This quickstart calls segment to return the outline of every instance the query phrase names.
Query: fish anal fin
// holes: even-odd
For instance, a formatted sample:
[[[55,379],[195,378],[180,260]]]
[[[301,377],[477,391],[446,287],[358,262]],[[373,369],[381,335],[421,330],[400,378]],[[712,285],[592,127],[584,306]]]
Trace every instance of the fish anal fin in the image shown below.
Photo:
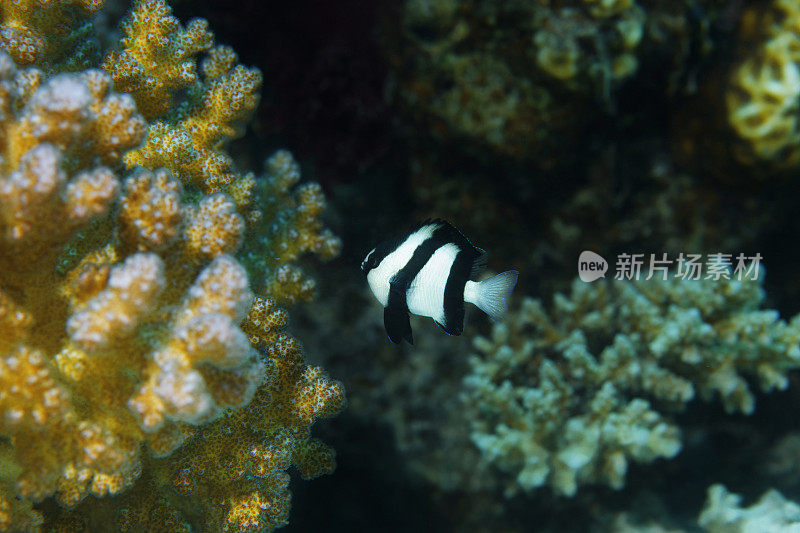
[[[391,342],[396,344],[401,342],[404,339],[413,345],[413,339],[408,311],[400,306],[394,305],[390,305],[384,308],[384,323],[387,334]]]
[[[456,320],[451,323],[448,320],[444,325],[440,324],[443,330],[449,335],[455,336],[459,336],[463,333],[464,321],[462,312],[461,320]]]
[[[449,335],[459,335],[459,333],[453,333],[452,334],[451,329],[448,328],[443,324],[435,320],[434,319],[434,323],[444,332]]]

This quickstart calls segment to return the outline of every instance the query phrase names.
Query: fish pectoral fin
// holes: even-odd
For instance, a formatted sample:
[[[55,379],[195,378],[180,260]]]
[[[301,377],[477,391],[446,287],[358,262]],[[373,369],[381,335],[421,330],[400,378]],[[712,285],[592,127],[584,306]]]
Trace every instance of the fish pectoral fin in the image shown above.
[[[384,323],[387,334],[391,342],[396,344],[401,342],[404,339],[413,345],[413,339],[408,311],[400,306],[390,306],[384,308]]]

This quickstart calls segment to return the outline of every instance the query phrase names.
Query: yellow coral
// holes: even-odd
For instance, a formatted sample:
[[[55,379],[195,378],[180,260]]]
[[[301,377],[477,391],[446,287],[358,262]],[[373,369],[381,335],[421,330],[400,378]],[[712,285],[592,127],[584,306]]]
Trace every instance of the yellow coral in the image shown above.
[[[26,83],[28,77],[20,77],[7,55],[0,59],[0,75],[3,87],[2,145],[3,151],[2,167],[7,176],[0,184],[0,201],[5,207],[0,215],[4,237],[9,243],[27,241],[25,259],[41,250],[28,248],[33,243],[53,245],[67,237],[76,228],[106,212],[117,193],[118,181],[110,169],[94,166],[95,161],[113,161],[120,151],[132,147],[141,139],[144,132],[144,121],[137,115],[130,97],[108,93],[110,79],[98,71],[58,75],[41,86]],[[18,114],[13,111],[22,102],[26,102]]]
[[[79,415],[70,392],[56,380],[56,375],[44,353],[21,345],[12,351],[5,352],[0,369],[0,382],[5,392],[0,396],[0,410],[4,415],[0,430],[9,437],[14,451],[9,459],[19,470],[13,481],[14,493],[32,501],[37,501],[57,491],[59,501],[65,505],[74,505],[90,490],[97,495],[114,494],[131,485],[139,474],[138,448],[124,436],[113,433],[113,427],[100,417],[82,419]]]
[[[265,287],[266,293],[279,302],[286,305],[292,305],[302,301],[308,301],[313,298],[316,288],[316,284],[314,280],[306,277],[300,268],[290,265],[280,265],[275,271],[273,276],[268,279]]]
[[[308,367],[303,363],[297,342],[281,332],[280,321],[265,323],[259,328],[261,336],[274,338],[266,352],[266,361],[270,378],[259,388],[250,404],[242,410],[203,428],[202,434],[174,454],[178,458],[168,466],[173,494],[181,502],[178,506],[190,508],[199,505],[207,509],[208,526],[210,530],[258,531],[271,530],[288,522],[288,476],[283,472],[292,464],[296,464],[305,478],[312,478],[332,471],[335,465],[334,452],[319,441],[309,438],[309,427],[315,418],[331,416],[344,407],[344,394],[341,385],[316,368]],[[222,502],[211,507],[203,501]]]
[[[18,65],[28,65],[58,53],[60,47],[73,25],[79,20],[73,13],[73,7],[89,14],[95,12],[102,7],[104,0],[16,0],[0,2],[0,51],[8,52]]]
[[[127,153],[125,163],[130,167],[137,165],[151,168],[162,167],[168,168],[185,183],[195,185],[207,192],[219,191],[235,183],[240,177],[232,167],[232,159],[218,148],[238,133],[237,124],[252,112],[257,102],[257,92],[261,82],[261,74],[256,70],[250,70],[238,65],[219,77],[211,79],[188,116],[182,117],[175,123],[157,122],[152,125],[145,143],[140,149]]]
[[[242,240],[245,224],[241,216],[237,213],[235,204],[228,196],[222,193],[218,193],[202,199],[197,207],[189,209],[186,217],[187,227],[184,232],[187,250],[190,255],[206,259],[211,259],[225,253],[232,253],[238,248]]]
[[[254,69],[248,69],[241,65],[237,65],[238,57],[229,46],[217,46],[211,50],[202,63],[202,67],[207,86],[197,110],[186,119],[182,126],[192,134],[193,139],[198,146],[216,147],[220,142],[240,136],[242,123],[247,120],[258,103],[258,90],[262,81],[260,72]]]
[[[194,18],[184,30],[177,19],[172,16],[170,7],[162,0],[139,0],[122,26],[125,35],[122,40],[123,50],[110,52],[104,60],[103,69],[112,75],[116,90],[133,95],[139,110],[147,119],[158,117],[170,109],[173,92],[187,87],[197,79],[194,55],[211,47],[213,43],[213,34],[209,31],[207,21]]]
[[[33,509],[30,501],[20,499],[13,497],[5,487],[0,487],[0,531],[10,531],[14,528],[21,530],[36,530],[43,522],[43,518],[39,512]]]
[[[122,48],[106,56],[105,69],[50,75],[37,68],[19,70],[10,56],[0,49],[0,468],[0,530],[31,529],[43,522],[33,505],[53,496],[64,509],[46,505],[53,530],[120,528],[129,531],[150,523],[150,529],[268,530],[287,522],[290,502],[286,469],[296,463],[306,477],[332,471],[334,453],[308,436],[314,419],[336,413],[344,405],[343,387],[304,362],[298,344],[281,332],[288,315],[264,294],[254,301],[248,271],[294,269],[290,262],[307,250],[329,258],[338,251],[338,241],[318,221],[324,202],[318,186],[296,185],[299,174],[282,188],[258,187],[253,173],[239,173],[223,150],[225,142],[240,133],[258,100],[259,72],[238,65],[230,48],[215,47],[204,62],[202,84],[195,72],[195,55],[213,44],[205,22],[197,20],[183,31],[162,0],[142,0],[126,20]],[[2,2],[3,25],[26,16],[44,28],[58,14],[69,28],[89,2]],[[71,53],[65,39],[57,58],[50,52],[61,30],[54,29],[25,59],[39,66],[67,65],[63,55]],[[311,294],[305,277],[301,283],[274,288],[290,302]],[[256,250],[271,259],[266,266],[242,251],[245,239],[260,243]],[[116,175],[125,160],[132,169],[126,177]],[[149,118],[172,119],[148,123],[137,108]],[[258,209],[275,208],[265,217]],[[300,239],[289,244],[277,237]]]
[[[287,314],[284,310],[277,307],[275,302],[272,298],[267,299],[260,297],[256,297],[253,302],[249,310],[246,318],[242,325],[243,329],[249,336],[252,345],[261,348],[265,347],[272,343],[275,339],[276,332],[281,330],[287,323]]]
[[[139,149],[128,153],[124,159],[129,168],[137,165],[149,168],[166,167],[185,183],[197,185],[205,192],[216,192],[234,184],[240,177],[232,167],[232,159],[219,149],[224,143],[241,134],[241,127],[251,114],[258,102],[258,92],[262,79],[259,71],[235,64],[238,59],[234,51],[225,45],[212,48],[203,63],[204,83],[197,82],[195,55],[213,46],[213,36],[205,29],[205,22],[194,20],[184,32],[162,0],[147,0],[138,4],[124,28],[123,51],[110,53],[102,66],[114,77],[116,86],[132,93],[147,118],[161,117],[170,107],[171,95],[174,90],[192,85],[191,102],[170,121],[161,120],[152,124],[145,144]]]
[[[141,169],[126,179],[120,205],[119,220],[120,239],[131,248],[138,251],[154,251],[162,249],[171,244],[178,234],[182,220],[182,214],[180,201],[181,185],[164,169],[160,169],[153,173]]]
[[[254,193],[258,207],[250,210],[247,215],[256,238],[247,239],[242,252],[246,262],[253,265],[253,269],[266,273],[265,286],[266,293],[283,305],[291,305],[299,301],[307,301],[314,295],[315,283],[305,276],[300,268],[290,263],[303,253],[312,252],[324,259],[335,257],[341,248],[341,241],[323,226],[319,218],[325,204],[321,189],[317,184],[296,185],[300,176],[298,164],[288,151],[280,150],[271,156],[265,163],[266,176],[259,183]]]
[[[127,404],[147,431],[153,431],[160,428],[166,417],[179,421],[193,423],[207,422],[217,417],[223,408],[241,406],[249,401],[262,377],[263,369],[252,351],[247,337],[237,326],[243,317],[252,299],[245,270],[230,256],[221,256],[204,269],[187,292],[182,304],[176,311],[166,339],[161,348],[151,354],[145,372],[147,379]],[[225,369],[222,373],[206,374],[202,371],[203,363]]]
[[[25,110],[18,119],[8,125],[4,136],[7,142],[6,165],[15,166],[29,149],[42,143],[49,143],[62,150],[70,150],[70,154],[78,165],[97,159],[105,164],[116,163],[122,152],[139,143],[145,132],[145,122],[136,112],[135,104],[129,96],[110,93],[111,79],[101,71],[88,70],[78,74],[64,74],[54,77],[45,85],[39,87],[40,76],[21,72],[16,79],[16,90],[12,93],[17,101],[26,103]],[[76,145],[80,140],[84,145]]]
[[[732,90],[727,93],[728,120],[733,130],[745,143],[735,154],[741,161],[775,160],[781,166],[791,166],[800,161],[800,68],[790,57],[790,45],[795,38],[787,34],[766,43],[758,55],[746,61],[737,68],[732,77]]]
[[[113,522],[123,531],[130,530],[135,523],[140,530],[158,530],[168,523],[178,531],[188,527],[175,508],[209,531],[270,531],[287,523],[290,500],[288,468],[294,463],[306,479],[333,471],[336,459],[332,450],[308,434],[314,418],[334,415],[345,405],[343,388],[319,369],[305,365],[297,342],[282,332],[287,314],[268,299],[256,298],[250,308],[244,328],[263,341],[262,362],[267,376],[250,403],[241,410],[227,412],[214,422],[197,428],[196,435],[168,457],[151,459],[143,477],[132,490],[122,495],[114,507],[100,500],[88,510],[79,510],[84,522],[98,527]],[[159,472],[158,479],[147,479],[147,471]],[[158,487],[158,492],[147,489],[152,486]]]
[[[766,162],[777,168],[792,168],[800,162],[800,7],[795,1],[775,0],[769,9],[773,19],[768,28],[766,40],[758,46],[739,64],[732,71],[726,96],[727,120],[737,140],[733,153],[740,162],[747,164]]]
[[[66,327],[69,337],[82,348],[88,351],[100,350],[112,346],[135,331],[141,319],[153,308],[157,298],[165,284],[163,265],[159,257],[154,254],[135,254],[128,257],[124,263],[111,268],[106,284],[106,288],[88,301],[85,307],[72,315],[67,321]]]

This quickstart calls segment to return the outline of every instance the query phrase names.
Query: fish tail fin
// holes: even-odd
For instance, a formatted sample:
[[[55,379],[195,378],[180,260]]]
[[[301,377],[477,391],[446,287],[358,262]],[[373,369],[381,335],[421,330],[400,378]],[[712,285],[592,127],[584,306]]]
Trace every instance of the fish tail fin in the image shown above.
[[[501,320],[507,311],[507,300],[510,296],[518,280],[518,271],[514,270],[510,270],[499,274],[478,283],[475,292],[473,302],[484,312],[494,320]]]

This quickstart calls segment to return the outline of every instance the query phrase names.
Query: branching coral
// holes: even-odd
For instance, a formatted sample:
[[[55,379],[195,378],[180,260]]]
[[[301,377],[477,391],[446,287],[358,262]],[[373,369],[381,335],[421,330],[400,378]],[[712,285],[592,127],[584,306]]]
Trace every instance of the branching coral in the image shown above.
[[[262,381],[263,369],[251,349],[246,335],[238,327],[252,299],[245,270],[232,258],[222,254],[208,265],[189,289],[180,306],[175,312],[168,336],[159,350],[151,354],[145,374],[148,378],[127,404],[140,420],[143,428],[150,431],[159,429],[166,418],[195,424],[212,420],[220,415],[222,409],[242,406],[249,402],[256,388]],[[207,365],[208,376],[203,376],[204,365]],[[100,293],[94,300],[104,297],[104,293]]]
[[[664,77],[668,92],[682,88],[691,54],[700,55],[708,39],[703,30],[715,16],[714,1],[693,2],[704,6],[695,10],[679,3],[625,0],[497,1],[412,0],[403,4],[402,33],[394,71],[397,100],[407,105],[409,115],[425,124],[434,135],[467,140],[497,155],[547,160],[553,157],[549,149],[581,126],[601,106],[613,110],[618,87],[639,73],[641,61],[668,63],[656,67]]]
[[[778,490],[771,490],[763,494],[759,501],[746,508],[741,507],[742,497],[727,490],[725,486],[719,484],[709,487],[706,503],[698,520],[699,525],[711,533],[730,533],[750,531],[758,531],[768,533],[794,531],[800,528],[800,505],[786,499]]]
[[[76,44],[70,37],[76,30],[81,33],[79,27],[84,16],[98,11],[103,6],[103,0],[57,0],[53,1],[33,0],[5,1],[0,4],[0,49],[10,54],[15,62],[20,65],[27,65],[35,63],[50,62],[72,51],[70,45]]]
[[[3,327],[0,344],[2,359],[2,433],[6,437],[12,474],[2,480],[2,490],[6,499],[17,497],[33,502],[57,492],[61,503],[74,504],[90,490],[97,495],[117,492],[134,482],[139,470],[138,447],[129,430],[120,431],[102,410],[108,401],[95,405],[95,410],[79,409],[80,399],[57,368],[53,356],[66,342],[65,331],[70,311],[60,295],[61,281],[55,276],[54,267],[60,248],[72,237],[73,233],[93,219],[105,217],[117,195],[118,181],[111,170],[96,163],[107,162],[117,151],[132,147],[144,134],[144,121],[137,115],[130,97],[108,94],[110,79],[98,71],[60,75],[40,84],[28,82],[43,77],[36,71],[17,72],[8,54],[0,54],[4,135],[2,140],[3,170],[0,179],[0,260]],[[111,319],[106,332],[110,334],[126,326],[122,312]],[[104,119],[113,112],[113,127]]]
[[[767,10],[765,25],[767,29],[763,42],[752,50],[732,71],[726,98],[728,123],[738,141],[734,155],[745,164],[767,163],[777,168],[794,168],[800,161],[800,5],[790,0],[774,0]]]
[[[122,530],[188,530],[191,522],[213,531],[268,531],[287,524],[290,500],[288,468],[295,464],[305,479],[332,472],[335,463],[333,450],[309,436],[309,426],[315,418],[333,415],[344,406],[344,394],[341,385],[329,379],[321,369],[304,364],[298,343],[283,333],[286,313],[269,300],[257,296],[243,324],[259,351],[260,366],[265,374],[265,380],[247,406],[239,410],[228,410],[216,421],[201,427],[194,437],[167,457],[148,456],[143,478],[113,506],[101,500],[59,520],[77,517],[84,527],[97,528],[112,523]],[[176,426],[168,432],[161,432],[162,437],[188,439],[187,426]],[[216,373],[209,367],[201,372],[205,380]],[[159,473],[156,478],[147,478],[151,473]]]
[[[181,181],[201,188],[205,193],[220,191],[241,178],[232,167],[232,159],[220,149],[228,141],[241,133],[241,126],[248,118],[257,104],[261,78],[260,71],[236,64],[237,56],[230,47],[220,46],[213,48],[213,35],[208,31],[206,22],[196,18],[183,30],[163,0],[146,0],[136,4],[123,26],[122,49],[108,54],[102,67],[110,73],[117,87],[132,94],[146,118],[159,120],[151,126],[144,146],[125,155],[125,162],[129,167],[137,165],[151,168],[164,167],[173,172]],[[198,80],[195,55],[209,49],[209,54],[202,63],[203,81]],[[180,90],[187,91],[189,97],[179,108],[172,105],[173,96]]]
[[[532,12],[542,13],[547,8],[490,2],[479,5],[449,1],[418,0],[405,3],[403,15],[404,47],[398,57],[408,56],[408,60],[398,59],[395,72],[398,101],[407,105],[408,112],[438,135],[444,133],[459,139],[464,139],[505,155],[524,157],[546,145],[554,133],[570,129],[572,122],[565,105],[553,97],[552,92],[536,78],[535,61],[522,51],[530,50],[534,24]]]
[[[629,461],[646,462],[675,455],[681,447],[679,431],[662,412],[681,408],[698,394],[705,400],[718,398],[728,412],[752,413],[755,399],[744,376],[756,378],[763,391],[787,387],[787,371],[800,365],[800,316],[787,324],[773,311],[758,309],[764,294],[756,281],[655,279],[645,281],[600,283],[592,286],[576,280],[570,297],[558,295],[549,315],[536,300],[526,300],[508,325],[495,324],[491,338],[477,337],[474,345],[482,355],[471,358],[472,373],[465,378],[465,404],[471,406],[474,417],[472,439],[486,460],[510,476],[507,489],[513,491],[549,485],[558,493],[572,496],[581,484],[600,482],[621,488]]]
[[[611,87],[634,74],[638,66],[636,51],[643,37],[645,17],[644,11],[632,1],[599,2],[592,0],[584,0],[590,17],[583,16],[578,6],[555,9],[547,16],[541,16],[537,22],[533,41],[536,46],[536,64],[549,75],[565,83],[574,90],[579,88],[582,82],[591,81],[600,87],[605,98],[609,98]],[[598,44],[588,50],[584,43],[594,41]]]
[[[136,101],[139,111],[148,119],[153,119],[167,112],[172,106],[171,100],[176,91],[184,89],[197,80],[194,55],[208,49],[213,45],[213,34],[209,31],[207,22],[202,19],[193,19],[185,30],[172,15],[169,7],[161,0],[139,1],[121,26],[125,35],[121,41],[122,49],[109,52],[102,67],[113,75],[116,90],[131,94]]]
[[[288,154],[276,156],[293,170],[262,181],[237,171],[222,145],[239,133],[258,99],[259,73],[234,64],[237,58],[228,48],[214,47],[204,65],[204,84],[194,74],[194,55],[214,45],[205,21],[194,21],[183,31],[162,1],[138,1],[124,27],[123,48],[108,54],[104,71],[87,70],[50,76],[38,68],[19,69],[9,55],[0,50],[0,459],[0,530],[32,529],[49,519],[54,527],[81,524],[93,528],[168,527],[236,531],[267,531],[286,523],[290,503],[287,468],[295,464],[305,479],[333,471],[334,452],[309,436],[313,420],[337,413],[344,405],[344,391],[319,368],[305,365],[299,345],[283,331],[287,315],[272,298],[284,303],[310,297],[314,284],[305,277],[279,276],[275,272],[299,272],[293,261],[307,251],[330,259],[338,252],[339,242],[318,220],[325,203],[318,186],[300,184],[296,165]],[[65,1],[46,8],[29,3],[2,2],[5,17],[19,7],[43,9],[39,22],[76,13]],[[187,149],[222,164],[230,179],[197,166],[190,172],[176,157]],[[36,507],[52,495],[66,510],[43,517]],[[149,157],[143,152],[163,130],[175,134],[156,143],[168,156]],[[28,57],[37,66],[46,65],[53,54],[46,45]],[[121,495],[114,503],[85,496]],[[125,165],[132,167],[123,181],[118,177]]]
[[[188,218],[198,221],[189,241],[201,254],[212,257],[222,243],[236,243],[235,235],[243,236],[247,224],[247,240],[242,254],[250,275],[264,276],[265,289],[281,303],[291,304],[298,300],[308,300],[313,294],[314,284],[296,268],[286,264],[307,251],[326,259],[337,255],[341,244],[330,232],[323,230],[318,219],[325,205],[320,187],[315,184],[298,185],[299,169],[291,154],[281,150],[267,160],[263,179],[236,170],[231,159],[221,148],[238,135],[257,104],[261,73],[236,64],[237,56],[229,47],[213,46],[213,38],[201,21],[193,21],[184,31],[161,1],[150,0],[137,4],[123,28],[126,33],[122,50],[108,54],[104,66],[117,84],[129,89],[146,116],[159,119],[151,124],[144,144],[124,156],[126,165],[169,169],[187,187],[198,188],[206,194],[223,191],[228,195],[204,199]],[[156,106],[170,99],[179,88],[187,91],[187,99],[169,112]],[[206,48],[210,51],[202,63],[202,82],[195,71],[195,55]],[[143,32],[151,32],[157,37],[142,39]],[[212,223],[208,218],[212,211],[217,217]],[[209,233],[207,224],[212,224],[217,230]]]
[[[335,464],[333,450],[308,435],[309,424],[315,417],[333,415],[343,407],[344,398],[340,384],[330,381],[320,369],[303,365],[298,343],[279,332],[276,341],[271,344],[264,359],[271,381],[261,387],[251,403],[241,411],[228,416],[207,428],[198,438],[175,454],[166,470],[170,484],[169,491],[187,510],[197,506],[207,506],[211,512],[207,519],[210,529],[253,531],[269,530],[288,523],[289,497],[287,467],[296,464],[305,480],[332,472]],[[221,501],[222,505],[208,506],[209,501]]]
[[[249,193],[251,197],[245,207],[253,236],[244,243],[241,255],[250,272],[256,272],[263,277],[267,293],[283,305],[291,305],[299,301],[307,301],[313,296],[315,288],[314,281],[303,274],[302,270],[290,263],[304,253],[311,252],[324,259],[329,259],[338,255],[341,245],[340,240],[322,226],[318,218],[326,205],[321,187],[315,183],[297,185],[300,178],[299,166],[288,151],[278,151],[265,162],[265,174],[262,179],[256,181]]]
[[[0,194],[6,207],[2,212],[4,239],[18,251],[13,260],[28,261],[47,248],[52,252],[77,227],[105,212],[117,194],[118,182],[111,170],[101,165],[113,162],[120,152],[136,145],[145,133],[145,123],[136,113],[132,100],[126,96],[109,93],[110,79],[103,72],[89,70],[79,74],[61,74],[41,85],[41,73],[33,70],[17,71],[7,55],[3,55],[0,76],[3,129],[0,138],[3,148],[2,165],[7,177],[0,188]]]

